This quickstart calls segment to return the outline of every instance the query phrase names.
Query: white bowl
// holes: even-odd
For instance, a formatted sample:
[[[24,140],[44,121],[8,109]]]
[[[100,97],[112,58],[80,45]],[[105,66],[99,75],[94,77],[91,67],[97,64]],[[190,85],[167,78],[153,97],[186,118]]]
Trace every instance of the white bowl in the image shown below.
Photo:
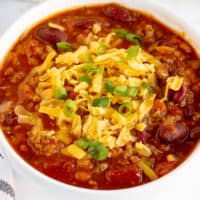
[[[80,188],[65,184],[48,177],[33,168],[18,155],[9,144],[1,130],[0,131],[0,150],[10,163],[13,168],[14,169],[23,175],[34,181],[48,192],[49,196],[54,195],[60,200],[65,199],[76,200],[80,198],[83,200],[88,200],[93,199],[97,200],[112,199],[118,199],[116,200],[133,197],[133,199],[142,200],[149,198],[151,199],[159,195],[166,194],[167,191],[171,191],[169,185],[176,184],[177,180],[186,177],[186,175],[198,166],[200,169],[200,149],[198,146],[188,159],[176,169],[167,175],[153,182],[140,186],[132,188],[117,190],[111,190],[107,191],[103,190],[92,190]],[[7,32],[1,37],[0,42],[1,45],[0,50],[0,61],[2,61],[4,57],[14,43],[23,32],[28,30],[34,24],[51,14],[76,6],[99,3],[99,0],[73,0],[75,1],[64,0],[60,1],[56,0],[49,0],[31,10],[13,24]],[[157,3],[146,0],[115,0],[114,2],[120,3],[128,7],[146,12],[152,15],[160,21],[173,29],[192,44],[196,50],[200,55],[200,36],[196,30],[179,17],[174,14],[173,13]],[[101,0],[100,3],[107,3],[113,1],[107,0]],[[199,176],[195,178],[200,178],[199,173],[195,176]],[[181,188],[179,188],[179,192],[181,192]]]

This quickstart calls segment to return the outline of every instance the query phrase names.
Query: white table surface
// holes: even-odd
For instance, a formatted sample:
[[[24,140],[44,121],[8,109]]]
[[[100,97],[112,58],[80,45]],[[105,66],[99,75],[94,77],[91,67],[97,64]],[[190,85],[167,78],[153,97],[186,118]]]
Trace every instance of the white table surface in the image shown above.
[[[164,194],[159,193],[159,190],[157,196],[155,196],[154,200],[167,200],[171,199],[192,200],[200,200],[200,179],[199,181],[200,175],[200,162],[198,162],[197,166],[193,167],[191,173],[190,171],[183,177],[178,180],[174,180],[174,182],[169,185],[169,188],[166,188],[166,193]],[[17,19],[22,14],[30,8],[37,4],[35,2],[31,2],[31,0],[0,0],[0,35],[11,25],[13,21]],[[58,198],[55,196],[49,196],[47,192],[43,188],[39,187],[29,180],[26,179],[15,173],[14,174],[14,179],[16,190],[16,196],[17,200],[57,200]],[[169,7],[188,21],[193,24],[198,28],[200,28],[200,0],[157,0]],[[70,197],[62,197],[58,200],[70,199]],[[134,197],[129,198],[134,200]],[[195,174],[198,174],[197,178]]]

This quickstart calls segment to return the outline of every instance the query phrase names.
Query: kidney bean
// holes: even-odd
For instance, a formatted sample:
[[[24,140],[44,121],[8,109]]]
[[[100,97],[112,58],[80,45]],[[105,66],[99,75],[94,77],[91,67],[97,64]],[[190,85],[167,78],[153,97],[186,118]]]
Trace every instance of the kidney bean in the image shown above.
[[[78,19],[74,22],[74,26],[77,28],[86,29],[91,29],[95,23],[99,23],[98,22],[96,19],[92,18],[80,18],[82,19]]]
[[[124,184],[137,185],[141,183],[142,183],[142,179],[143,179],[142,175],[142,171],[137,166],[133,165],[131,166],[125,167],[117,169],[109,169],[106,173],[106,178],[111,184],[118,185]]]
[[[38,38],[43,41],[47,42],[53,45],[54,45],[58,42],[65,41],[67,40],[67,36],[66,36],[65,32],[60,31],[60,30],[48,27],[44,27],[46,28],[40,28],[36,33],[37,38]]]
[[[158,99],[157,98],[154,102],[153,108],[153,112],[156,112],[159,116],[163,116],[167,113],[167,109],[166,104],[162,101]]]
[[[134,19],[131,13],[126,9],[120,6],[116,5],[110,5],[106,6],[103,10],[104,14],[109,17],[115,20],[117,20],[123,22],[130,22],[134,21]]]
[[[184,98],[186,94],[186,90],[187,90],[185,86],[183,86],[177,91],[173,92],[173,102],[177,104],[181,102]]]
[[[193,128],[192,129],[190,132],[190,136],[193,140],[194,139],[200,138],[200,126],[197,126]]]
[[[194,105],[189,105],[183,109],[183,113],[186,118],[189,119],[193,116],[195,112]]]
[[[176,142],[180,143],[184,142],[188,135],[189,131],[188,127],[180,123],[176,123],[174,124],[160,124],[158,128],[156,133],[158,137],[160,140],[165,142],[172,143]]]

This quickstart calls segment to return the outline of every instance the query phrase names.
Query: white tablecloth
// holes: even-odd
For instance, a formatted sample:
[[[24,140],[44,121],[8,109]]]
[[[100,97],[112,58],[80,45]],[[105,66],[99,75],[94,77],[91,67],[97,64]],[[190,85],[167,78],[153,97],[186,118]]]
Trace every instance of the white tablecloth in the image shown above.
[[[9,166],[6,162],[2,164],[0,159],[0,179],[5,179],[12,182],[13,181],[14,189],[15,187],[16,200],[57,200],[57,197],[52,195],[48,195],[48,192],[43,188],[39,187],[34,183],[32,181],[20,176],[19,174],[10,170],[10,174],[6,173],[9,171]],[[199,200],[200,198],[199,178],[200,162],[197,166],[193,167],[193,171],[186,174],[182,179],[176,180],[167,188],[165,194],[160,194],[158,190],[158,195],[153,200],[161,200],[177,199],[186,200],[190,199],[195,200]],[[30,1],[26,0],[0,0],[0,34],[2,34],[11,23],[22,14],[27,10],[36,4]],[[198,28],[200,25],[200,0],[157,0],[169,7],[187,20]],[[69,195],[68,197],[58,198],[61,200],[70,199]],[[0,196],[0,200],[5,200],[4,197]],[[132,196],[131,199],[135,199]],[[198,174],[198,177],[195,175]]]

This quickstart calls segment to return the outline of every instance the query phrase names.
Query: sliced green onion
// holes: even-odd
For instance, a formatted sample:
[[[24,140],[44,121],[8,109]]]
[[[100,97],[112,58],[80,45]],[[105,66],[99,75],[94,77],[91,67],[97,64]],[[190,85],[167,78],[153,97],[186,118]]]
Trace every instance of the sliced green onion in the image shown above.
[[[68,96],[67,91],[65,88],[57,88],[59,89],[55,90],[54,95],[55,99],[58,99],[59,100],[67,98],[67,94]]]
[[[146,82],[142,82],[142,87],[143,87],[148,90],[149,93],[153,93],[154,91],[152,87]]]
[[[111,30],[116,33],[117,36],[123,39],[125,39],[127,34],[129,33],[129,31],[125,29],[121,28],[118,28]]]
[[[77,106],[75,102],[73,100],[69,99],[65,101],[64,106],[64,114],[68,117],[73,117],[77,110]]]
[[[127,91],[128,87],[126,86],[116,86],[113,92],[116,96],[127,96]]]
[[[113,92],[115,88],[114,84],[112,82],[108,81],[106,83],[105,81],[104,88],[105,88],[107,92]]]
[[[96,141],[92,142],[89,146],[88,151],[92,157],[93,158],[98,161],[101,161],[106,159],[108,155],[108,150],[102,143],[98,141]]]
[[[91,56],[90,52],[89,54],[88,52],[85,57],[85,61],[86,63],[90,63],[93,62]]]
[[[94,63],[87,63],[82,66],[82,70],[86,71],[86,72],[91,68],[97,68],[97,65]]]
[[[101,161],[106,159],[108,155],[108,150],[101,142],[97,141],[93,141],[93,142],[90,140],[86,138],[80,138],[76,143],[79,147],[83,149],[88,151],[88,152],[92,157],[93,158],[97,161]]]
[[[139,45],[143,43],[143,38],[141,36],[131,33],[129,33],[126,35],[126,39],[131,42],[135,44]]]
[[[121,62],[125,62],[137,57],[139,53],[140,47],[141,46],[135,45],[137,46],[132,46],[128,48],[127,52],[127,56],[124,58],[119,61]]]
[[[92,101],[92,106],[95,107],[104,107],[108,106],[109,102],[109,98],[107,97],[99,97],[101,98],[97,98]]]
[[[107,46],[104,44],[100,44],[100,45],[97,50],[96,54],[99,55],[103,54],[103,52],[104,54],[107,49]]]
[[[144,41],[142,37],[136,34],[134,34],[125,29],[121,28],[116,28],[118,29],[113,29],[113,32],[115,32],[117,36],[117,37],[128,40],[128,41],[138,45],[142,44]]]
[[[72,48],[70,43],[66,42],[62,41],[64,42],[57,42],[56,45],[57,48],[63,50],[68,51],[72,51]]]
[[[139,88],[137,87],[128,87],[127,92],[127,96],[130,97],[134,98],[138,93],[139,92]]]
[[[124,114],[130,114],[133,110],[132,104],[130,102],[126,102],[126,103],[121,104],[118,109],[119,113]]]
[[[92,67],[88,69],[87,72],[90,73],[102,73],[105,71],[101,68],[97,67]]]
[[[138,56],[139,52],[140,46],[136,45],[137,46],[132,46],[128,48],[127,53],[127,57],[124,59],[127,61],[133,59],[131,58],[136,58]]]
[[[88,149],[88,148],[91,143],[91,141],[89,139],[85,138],[80,138],[76,143],[79,147],[85,150]]]
[[[84,75],[80,77],[79,80],[81,82],[85,82],[89,84],[91,83],[91,80],[89,76],[85,75]]]
[[[98,67],[97,64],[93,63],[87,63],[82,66],[82,70],[83,70],[87,73],[102,73],[105,71],[103,69]]]

